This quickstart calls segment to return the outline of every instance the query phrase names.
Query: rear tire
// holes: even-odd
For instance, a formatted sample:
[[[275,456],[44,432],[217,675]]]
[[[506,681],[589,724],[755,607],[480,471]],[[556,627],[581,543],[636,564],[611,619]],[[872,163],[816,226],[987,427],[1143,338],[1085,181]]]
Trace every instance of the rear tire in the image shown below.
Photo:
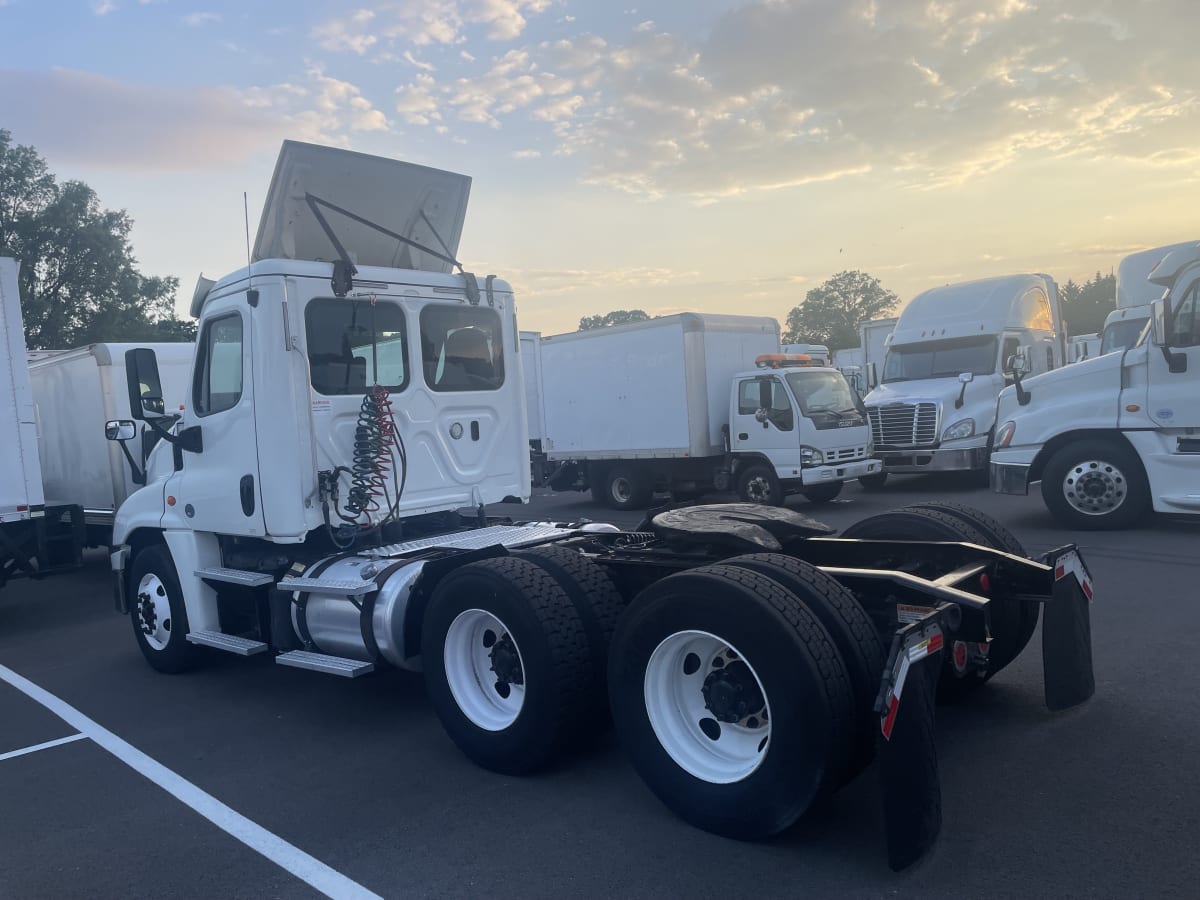
[[[737,566],[704,566],[664,578],[642,592],[619,623],[610,654],[609,687],[614,721],[626,752],[646,784],[671,809],[691,824],[711,832],[740,839],[766,838],[788,827],[842,779],[853,734],[853,698],[845,667],[827,630],[801,600],[764,576]]]
[[[1133,526],[1149,512],[1151,499],[1147,482],[1140,460],[1130,449],[1110,439],[1073,442],[1055,452],[1043,469],[1041,487],[1044,502],[1057,521],[1068,528],[1083,530],[1120,529]]]
[[[888,472],[880,472],[880,473],[861,476],[858,479],[860,485],[864,491],[871,492],[879,491],[883,489],[888,479]]]
[[[603,480],[604,488],[604,503],[615,510],[625,510],[642,509],[648,506],[653,495],[653,485],[650,476],[634,467],[623,465],[612,466],[606,473]]]
[[[472,562],[446,575],[434,589],[424,620],[422,639],[426,681],[432,705],[449,736],[464,754],[482,767],[506,774],[525,774],[547,766],[575,741],[590,712],[589,691],[593,668],[584,627],[573,603],[552,576],[530,560],[507,557]]]
[[[822,484],[802,488],[801,492],[812,505],[820,505],[831,502],[839,496],[843,488],[843,482],[832,482],[834,483]]]
[[[516,552],[512,556],[532,562],[547,572],[567,595],[579,616],[588,645],[592,668],[589,689],[594,723],[600,725],[607,724],[607,667],[608,653],[618,620],[627,603],[601,565],[566,547],[544,546]]]
[[[764,463],[752,463],[739,470],[737,478],[737,493],[742,502],[757,503],[770,506],[782,506],[785,498],[782,486],[772,466]]]
[[[965,521],[988,539],[986,546],[1023,558],[1030,558],[1020,541],[999,521],[970,506],[948,501],[919,503],[913,506],[945,513]],[[995,648],[994,668],[997,673],[1023,652],[1035,632],[1040,614],[1041,604],[1033,601],[1019,602],[1020,612],[1020,625],[1008,656],[1004,659],[999,652],[1000,648]]]
[[[847,528],[840,536],[847,538],[907,541],[940,541],[963,542],[999,549],[986,533],[962,517],[961,510],[958,515],[928,507],[911,506],[867,518]],[[1024,645],[1020,644],[1025,617],[1018,601],[994,602],[990,612],[990,625],[992,636],[984,678],[960,672],[954,666],[954,652],[945,653],[946,669],[938,683],[938,697],[943,700],[951,700],[970,692],[992,677],[1013,659]]]
[[[145,548],[135,556],[128,578],[129,602],[132,625],[139,648],[150,666],[160,672],[172,674],[183,672],[195,666],[199,658],[199,648],[185,640],[189,630],[186,610],[176,568],[167,547],[160,544]]]
[[[761,553],[744,555],[726,560],[721,565],[740,567],[757,572],[801,599],[827,630],[844,662],[854,696],[854,718],[856,730],[846,781],[860,773],[873,758],[879,719],[873,709],[886,661],[885,648],[876,627],[853,593],[836,580],[811,564],[783,554]]]

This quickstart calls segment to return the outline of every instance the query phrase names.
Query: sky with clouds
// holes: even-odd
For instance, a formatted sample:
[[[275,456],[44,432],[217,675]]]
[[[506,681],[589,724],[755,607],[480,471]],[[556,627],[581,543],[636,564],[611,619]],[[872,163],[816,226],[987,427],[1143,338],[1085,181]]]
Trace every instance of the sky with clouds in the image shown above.
[[[401,0],[394,2],[315,0],[0,0],[0,126],[41,152],[60,176],[86,179],[107,206],[127,208],[135,220],[134,248],[147,273],[179,275],[186,295],[200,271],[216,276],[244,262],[242,191],[249,193],[253,228],[281,140],[288,138],[329,143],[469,174],[475,181],[459,256],[470,270],[507,277],[518,289],[522,326],[551,333],[573,329],[582,315],[632,306],[663,314],[688,309],[784,316],[810,288],[842,269],[865,269],[905,298],[936,283],[1022,271],[1044,271],[1062,281],[1112,269],[1123,253],[1198,237],[1194,211],[1200,190],[1200,57],[1193,43],[1200,17],[1196,0]]]

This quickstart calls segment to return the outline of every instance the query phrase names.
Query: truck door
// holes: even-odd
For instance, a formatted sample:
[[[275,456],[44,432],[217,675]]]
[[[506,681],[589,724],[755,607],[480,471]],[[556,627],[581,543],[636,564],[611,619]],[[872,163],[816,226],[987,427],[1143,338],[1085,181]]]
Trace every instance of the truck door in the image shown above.
[[[1177,371],[1172,372],[1165,356],[1158,347],[1148,347],[1148,413],[1156,424],[1169,429],[1200,428],[1200,298],[1200,278],[1194,279],[1172,298],[1170,315],[1167,322],[1167,341],[1171,354],[1186,360],[1186,368],[1176,365]]]
[[[734,453],[757,453],[764,456],[782,473],[783,467],[797,467],[799,458],[799,442],[796,429],[796,416],[785,385],[776,375],[741,378],[737,385],[737,401],[731,425],[731,448]],[[765,408],[762,403],[762,386],[764,382],[770,386],[770,406]]]
[[[259,469],[255,422],[255,401],[252,376],[253,312],[243,292],[211,300],[206,308],[198,339],[190,395],[181,426],[200,426],[202,452],[181,452],[176,457],[177,470],[167,484],[167,509],[164,526],[233,535],[262,535],[265,529],[259,487]]]

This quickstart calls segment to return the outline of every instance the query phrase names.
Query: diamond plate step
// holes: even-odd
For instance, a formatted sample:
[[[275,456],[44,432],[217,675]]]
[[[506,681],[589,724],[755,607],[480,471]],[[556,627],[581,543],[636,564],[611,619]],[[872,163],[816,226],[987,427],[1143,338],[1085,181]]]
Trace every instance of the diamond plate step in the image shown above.
[[[374,672],[373,663],[306,651],[297,650],[283,653],[276,657],[276,663],[283,665],[351,678]]]
[[[437,548],[471,550],[500,545],[512,547],[576,533],[574,529],[566,528],[550,523],[530,523],[522,525],[499,525],[414,540],[363,550],[362,555],[376,557],[392,557],[419,550]]]
[[[277,586],[280,591],[298,591],[311,592],[335,596],[360,596],[374,591],[378,588],[373,581],[359,580],[338,580],[307,577],[297,577],[280,581]]]
[[[213,631],[189,632],[186,637],[188,642],[221,650],[243,656],[249,656],[268,650],[268,645],[263,642]]]
[[[220,567],[211,567],[194,571],[195,576],[200,578],[248,587],[256,587],[274,583],[274,578],[270,574]]]

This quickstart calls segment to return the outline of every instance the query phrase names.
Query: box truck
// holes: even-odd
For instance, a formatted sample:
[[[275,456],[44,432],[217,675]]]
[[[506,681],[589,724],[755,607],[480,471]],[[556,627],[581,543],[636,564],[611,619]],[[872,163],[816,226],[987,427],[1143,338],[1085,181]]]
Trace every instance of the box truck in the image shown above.
[[[155,352],[136,348],[125,357],[134,417],[163,437],[148,461],[147,483],[126,499],[117,513],[112,559],[118,602],[149,665],[170,673],[200,664],[208,653],[267,654],[296,672],[296,691],[313,672],[354,678],[386,666],[423,672],[432,707],[457,747],[481,766],[513,776],[538,770],[590,745],[610,720],[637,772],[670,809],[697,826],[733,838],[763,838],[780,832],[879,757],[889,862],[899,869],[921,857],[938,832],[941,811],[932,723],[935,692],[966,694],[1011,663],[1033,633],[1043,605],[1046,702],[1054,710],[1081,703],[1093,693],[1086,567],[1073,546],[1031,560],[1000,524],[963,506],[928,505],[871,517],[832,540],[832,530],[792,511],[751,504],[696,506],[659,513],[635,532],[595,523],[510,522],[487,518],[484,504],[529,497],[528,436],[513,292],[501,278],[478,279],[455,260],[470,181],[462,176],[353,153],[287,142],[276,168],[250,265],[198,291],[192,308],[200,320],[190,399],[178,422],[165,427]],[[673,365],[630,387],[670,418]],[[135,424],[116,421],[108,433],[128,441]]]
[[[733,487],[745,501],[781,505],[789,494],[799,493],[817,504],[835,499],[846,480],[878,472],[881,466],[871,455],[870,434],[862,405],[841,374],[805,354],[779,354],[779,324],[771,318],[686,313],[625,325],[542,338],[541,347],[542,395],[548,460],[561,466],[550,479],[552,488],[590,490],[595,501],[619,509],[645,507],[657,491],[687,498]]]
[[[1060,524],[1073,529],[1121,528],[1137,524],[1149,511],[1190,516],[1200,516],[1200,278],[1200,242],[1169,248],[1147,277],[1152,289],[1163,295],[1149,306],[1149,323],[1134,346],[1080,362],[1062,370],[1027,378],[1028,360],[1022,355],[1014,369],[1019,382],[1001,393],[997,413],[998,426],[991,465],[992,486],[997,492],[1026,494],[1031,483],[1040,482],[1043,501]]]
[[[124,460],[117,444],[105,440],[104,423],[109,420],[128,419],[131,415],[125,368],[125,353],[135,345],[115,343],[95,343],[81,348],[43,355],[28,365],[38,431],[38,448],[43,487],[47,503],[76,505],[82,508],[86,546],[109,546],[116,508],[138,487],[137,477]],[[185,400],[194,346],[190,343],[158,343],[146,345],[157,353],[162,382],[165,412],[177,413]],[[144,442],[137,448],[138,474],[157,436],[147,431]]]
[[[1065,349],[1057,287],[1046,275],[1028,274],[986,279],[931,289],[915,296],[901,314],[890,337],[879,386],[865,398],[877,456],[884,462],[884,472],[862,481],[868,489],[881,486],[889,474],[952,471],[986,472],[992,437],[997,397],[1006,384],[1002,363],[1023,347],[1034,372],[1041,373],[1063,366]]]
[[[1162,297],[1162,289],[1148,278],[1154,268],[1165,256],[1174,251],[1196,247],[1200,242],[1189,241],[1146,250],[1126,256],[1119,264],[1116,281],[1116,308],[1106,316],[1101,338],[1100,354],[1124,350],[1136,344],[1149,321],[1152,302]]]

